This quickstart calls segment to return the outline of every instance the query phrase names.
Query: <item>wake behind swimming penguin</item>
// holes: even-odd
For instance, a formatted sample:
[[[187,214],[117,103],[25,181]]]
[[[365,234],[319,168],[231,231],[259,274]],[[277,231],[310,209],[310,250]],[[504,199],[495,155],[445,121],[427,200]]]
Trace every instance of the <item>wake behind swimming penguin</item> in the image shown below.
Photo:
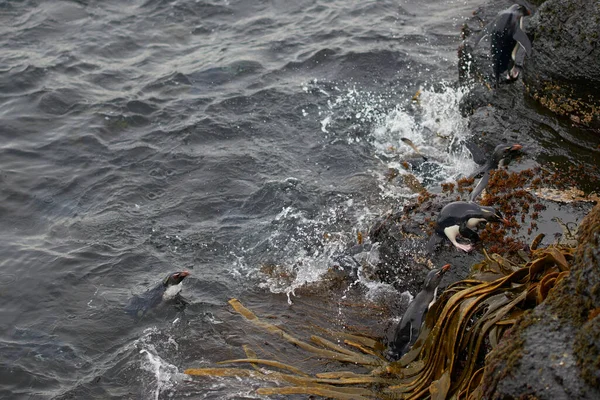
[[[490,36],[491,48],[491,53],[493,61],[493,68],[495,79],[495,87],[498,88],[501,74],[508,70],[507,78],[509,81],[517,79],[519,72],[519,68],[515,62],[519,47],[523,47],[528,55],[530,55],[532,46],[530,41],[523,29],[523,17],[531,15],[531,13],[524,5],[514,4],[509,8],[500,12],[497,17],[482,30],[476,40],[476,46],[485,36]]]
[[[190,273],[186,271],[169,273],[165,278],[154,287],[140,295],[134,295],[125,307],[126,313],[138,319],[142,318],[148,311],[156,307],[163,301],[178,300],[182,303],[186,303],[184,299],[179,295],[182,289],[182,282]]]
[[[435,225],[435,229],[426,246],[426,250],[429,254],[433,253],[438,244],[447,238],[456,248],[466,252],[473,250],[473,246],[465,244],[458,243],[456,239],[459,236],[469,239],[472,243],[476,243],[480,241],[478,234],[474,229],[482,223],[495,222],[501,222],[508,224],[508,220],[504,219],[499,211],[495,210],[493,207],[481,206],[473,202],[455,201],[444,206],[439,214]]]
[[[390,361],[395,361],[402,357],[412,346],[416,341],[419,335],[422,323],[428,310],[435,301],[437,297],[437,290],[443,276],[450,268],[450,264],[447,264],[440,268],[431,270],[426,277],[424,287],[415,297],[410,303],[400,322],[396,328],[393,339],[389,344],[386,356]]]

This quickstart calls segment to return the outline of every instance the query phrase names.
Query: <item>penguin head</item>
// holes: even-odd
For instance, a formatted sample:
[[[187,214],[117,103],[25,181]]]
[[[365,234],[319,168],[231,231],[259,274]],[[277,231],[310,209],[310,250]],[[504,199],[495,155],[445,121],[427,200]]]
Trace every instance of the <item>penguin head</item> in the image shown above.
[[[493,163],[497,165],[502,160],[509,158],[517,153],[522,150],[523,146],[519,144],[509,145],[501,144],[496,146],[493,152],[492,157]]]
[[[425,289],[433,291],[439,284],[444,274],[449,270],[451,266],[450,264],[446,264],[440,268],[434,269],[429,272],[426,278],[425,283]]]
[[[531,11],[523,4],[514,4],[508,9],[513,13],[515,13],[522,17],[531,15]]]
[[[183,272],[177,272],[167,275],[163,281],[163,286],[167,287],[175,285],[177,285],[183,281],[183,279],[189,275],[189,272],[185,271],[181,271]]]
[[[482,217],[488,222],[501,222],[505,224],[509,224],[509,221],[503,217],[501,213],[492,207],[485,206],[481,206]]]

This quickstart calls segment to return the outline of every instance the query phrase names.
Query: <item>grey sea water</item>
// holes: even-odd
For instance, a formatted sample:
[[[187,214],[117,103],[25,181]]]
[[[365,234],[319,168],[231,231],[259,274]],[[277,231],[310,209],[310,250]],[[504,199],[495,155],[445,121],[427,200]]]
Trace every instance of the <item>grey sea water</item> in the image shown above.
[[[437,170],[427,178],[430,186],[471,172],[475,165],[461,142],[467,133],[457,105],[464,91],[455,88],[460,26],[481,1],[362,0],[306,1],[225,0],[35,1],[0,1],[0,376],[1,399],[72,399],[255,398],[256,381],[188,380],[182,370],[244,355],[240,346],[258,333],[240,326],[240,319],[228,309],[227,300],[236,296],[264,313],[288,312],[336,327],[352,319],[341,310],[342,296],[322,295],[317,286],[337,255],[380,214],[399,205],[413,193],[385,179],[385,172],[412,151],[398,139],[408,137],[436,161]],[[182,291],[192,304],[183,311],[165,304],[137,321],[122,311],[129,298],[148,289],[170,272],[190,270]],[[365,304],[378,295],[399,296],[389,285],[363,278]],[[410,99],[421,89],[418,108]],[[295,292],[308,286],[303,297]]]

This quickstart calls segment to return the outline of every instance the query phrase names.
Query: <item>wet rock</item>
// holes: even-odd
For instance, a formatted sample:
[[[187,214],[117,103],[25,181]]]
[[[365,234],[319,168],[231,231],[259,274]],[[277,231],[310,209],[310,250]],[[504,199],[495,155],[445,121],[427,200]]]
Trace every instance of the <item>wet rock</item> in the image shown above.
[[[371,228],[368,236],[371,241],[378,244],[379,256],[379,262],[376,267],[375,274],[379,280],[393,285],[400,292],[408,291],[414,294],[421,290],[425,277],[430,269],[449,263],[453,266],[445,275],[440,287],[444,287],[449,283],[463,279],[468,275],[471,265],[482,260],[483,255],[477,251],[470,253],[459,252],[450,243],[442,243],[434,255],[430,255],[425,252],[425,246],[432,231],[432,224],[440,210],[447,204],[456,199],[447,196],[424,193],[416,199],[407,203],[401,211],[393,212],[380,218]]]
[[[529,94],[542,105],[555,113],[569,117],[575,123],[590,126],[600,127],[600,53],[600,2],[586,0],[549,0],[544,2],[530,20],[528,34],[534,37],[535,44],[531,56],[525,61],[524,78]]]
[[[600,34],[597,28],[600,20],[600,7],[597,2],[556,0],[539,1],[539,10],[532,6],[533,15],[524,19],[525,29],[533,44],[532,55],[525,57],[523,50],[517,55],[517,63],[522,69],[521,77],[513,82],[502,81],[498,89],[491,88],[492,76],[490,45],[486,40],[476,44],[478,33],[502,10],[513,4],[515,0],[501,0],[487,3],[478,8],[465,23],[462,30],[463,41],[459,49],[459,76],[461,84],[469,86],[470,92],[463,97],[460,106],[461,113],[469,119],[470,141],[489,153],[499,143],[517,142],[523,146],[531,163],[527,167],[539,163],[543,165],[550,159],[556,163],[553,167],[559,169],[581,162],[579,169],[589,171],[596,177],[597,159],[600,152],[600,138],[597,120],[600,116],[598,89],[600,81],[600,46],[580,43],[570,46],[568,37],[578,29],[580,34],[593,40],[593,36]],[[596,190],[584,179],[577,179],[577,185],[587,193]],[[580,17],[580,21],[572,27],[566,23]],[[582,62],[588,59],[587,53],[596,57],[593,62]],[[557,46],[556,40],[561,40],[562,45]],[[556,113],[565,117],[557,119]]]
[[[546,301],[524,317],[503,340],[501,346],[487,357],[484,378],[485,398],[496,399],[512,398],[591,399],[600,399],[600,293],[600,205],[596,205],[581,224],[579,231],[579,243],[569,277],[560,282],[550,293]]]
[[[471,266],[482,261],[485,256],[484,249],[489,254],[497,253],[516,262],[521,262],[530,252],[529,246],[540,233],[544,233],[540,246],[546,246],[554,243],[563,244],[569,243],[576,234],[577,227],[592,207],[592,203],[587,197],[567,202],[561,197],[556,201],[535,197],[535,188],[547,187],[551,184],[559,184],[565,179],[553,174],[543,174],[540,169],[513,172],[502,169],[494,171],[480,204],[495,207],[509,220],[510,224],[488,224],[478,231],[482,241],[477,244],[474,251],[467,253],[458,250],[446,240],[438,247],[434,254],[426,254],[425,247],[438,214],[445,204],[458,200],[467,200],[471,188],[477,183],[472,179],[461,179],[455,184],[443,184],[441,193],[422,192],[416,199],[406,202],[401,210],[392,211],[374,223],[369,232],[369,242],[378,249],[377,261],[371,264],[369,279],[377,280],[391,284],[401,293],[405,291],[415,294],[422,288],[424,279],[429,269],[449,263],[453,266],[444,278],[439,288],[444,288],[450,283],[466,278],[471,272]],[[351,248],[346,255],[351,255]]]
[[[494,81],[489,38],[484,39],[478,43],[479,34],[486,25],[492,21],[497,16],[499,12],[508,8],[516,2],[512,0],[501,0],[487,3],[479,7],[473,14],[464,24],[462,28],[461,35],[463,42],[458,49],[459,63],[458,61],[459,77],[459,81],[463,84],[482,81],[487,83],[487,88],[490,89]],[[517,64],[522,65],[524,53],[519,52]],[[501,78],[501,82],[506,83],[505,76]]]
[[[516,1],[498,1],[480,6],[462,28],[463,44],[458,48],[459,61],[459,76],[461,83],[484,82],[489,91],[479,88],[465,98],[461,107],[462,114],[475,112],[479,108],[491,103],[502,111],[508,110],[505,103],[507,91],[513,96],[521,96],[522,92],[548,110],[563,117],[571,124],[596,129],[600,127],[600,48],[600,32],[598,28],[600,21],[600,6],[597,2],[585,0],[549,0],[535,3],[542,5],[537,9],[530,5],[534,12],[532,17],[525,18],[526,31],[533,44],[532,54],[526,57],[522,48],[517,54],[516,63],[522,71],[522,77],[515,82],[502,81],[502,87],[490,95],[491,69],[491,60],[489,44],[485,40],[476,44],[477,33],[501,11]],[[521,87],[524,83],[524,88],[512,91],[511,86]]]

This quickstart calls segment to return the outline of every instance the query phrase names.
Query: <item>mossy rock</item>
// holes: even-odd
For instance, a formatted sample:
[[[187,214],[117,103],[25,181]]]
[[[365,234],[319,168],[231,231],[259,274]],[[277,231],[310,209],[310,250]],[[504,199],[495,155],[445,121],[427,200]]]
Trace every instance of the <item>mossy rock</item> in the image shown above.
[[[575,124],[594,127],[600,126],[600,64],[600,50],[598,32],[598,21],[600,21],[600,2],[586,0],[546,0],[530,19],[528,33],[533,39],[533,50],[531,56],[526,59],[524,71],[524,81],[530,96],[552,112],[571,119]]]
[[[596,205],[581,224],[579,231],[579,243],[569,277],[560,282],[550,293],[545,302],[523,317],[515,326],[500,347],[487,358],[483,385],[486,398],[526,398],[530,396],[537,398],[568,399],[600,399],[600,209],[600,205]]]

